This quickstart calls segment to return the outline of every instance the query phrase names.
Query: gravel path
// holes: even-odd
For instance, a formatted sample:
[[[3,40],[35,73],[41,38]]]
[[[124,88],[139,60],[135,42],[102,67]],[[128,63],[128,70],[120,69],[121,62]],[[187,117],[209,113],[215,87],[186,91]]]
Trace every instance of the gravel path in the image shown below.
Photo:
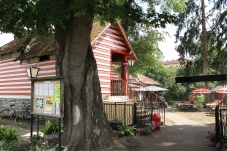
[[[136,136],[135,139],[140,143],[141,147],[140,151],[152,151],[150,150],[157,151],[214,151],[216,150],[214,146],[205,138],[208,130],[213,131],[214,127],[210,125],[206,125],[199,122],[193,121],[188,119],[184,117],[173,113],[167,112],[165,117],[171,120],[175,123],[174,125],[166,126],[162,126],[160,131],[155,131],[155,134],[152,136]]]

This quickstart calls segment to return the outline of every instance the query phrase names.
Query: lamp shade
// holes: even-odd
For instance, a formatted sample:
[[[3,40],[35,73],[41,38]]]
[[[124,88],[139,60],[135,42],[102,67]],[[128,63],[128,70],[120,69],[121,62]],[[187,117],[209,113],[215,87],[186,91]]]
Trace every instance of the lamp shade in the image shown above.
[[[128,61],[129,66],[133,66],[134,62],[134,60],[130,59]]]
[[[38,74],[39,68],[37,67],[31,67],[27,69],[27,73],[29,78],[36,78]]]

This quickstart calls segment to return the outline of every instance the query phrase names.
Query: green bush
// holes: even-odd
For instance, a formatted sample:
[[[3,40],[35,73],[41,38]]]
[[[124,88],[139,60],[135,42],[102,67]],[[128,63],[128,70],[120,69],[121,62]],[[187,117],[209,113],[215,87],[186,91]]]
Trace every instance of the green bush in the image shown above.
[[[118,136],[120,137],[129,136],[135,136],[135,131],[138,130],[134,127],[136,126],[129,126],[123,125],[119,127],[119,132]]]
[[[31,150],[31,145],[29,141],[13,141],[11,142],[4,142],[2,145],[2,149],[6,151],[27,151]]]
[[[43,129],[39,130],[45,134],[43,135],[49,135],[54,133],[58,133],[60,129],[59,130],[59,125],[57,121],[50,122],[52,121],[48,120],[47,120],[45,124],[45,127]],[[63,126],[61,123],[61,128],[63,128]]]
[[[16,132],[15,128],[9,127],[1,127],[0,130],[0,140],[3,140],[5,142],[20,141],[21,140],[21,136]]]
[[[195,106],[199,108],[202,108],[203,106],[204,101],[205,97],[203,94],[199,94],[201,95],[196,95],[196,99],[194,103]]]
[[[53,143],[51,143],[46,140],[42,137],[37,141],[37,146],[42,150],[48,150],[49,149],[54,148],[57,146]]]

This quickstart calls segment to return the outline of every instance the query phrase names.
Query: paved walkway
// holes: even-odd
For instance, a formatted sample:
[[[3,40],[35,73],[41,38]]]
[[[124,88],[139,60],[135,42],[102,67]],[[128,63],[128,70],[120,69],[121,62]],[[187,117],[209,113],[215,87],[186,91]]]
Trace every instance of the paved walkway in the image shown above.
[[[128,140],[134,145],[135,143],[135,146],[130,146],[133,147],[129,151],[138,151],[136,150],[145,151],[216,151],[215,147],[208,141],[205,137],[208,131],[212,131],[214,130],[214,126],[207,125],[197,122],[188,119],[177,114],[172,113],[167,111],[166,114],[166,118],[167,118],[171,120],[176,124],[174,125],[166,126],[162,126],[160,131],[155,131],[155,134],[152,136],[139,136],[133,137],[132,141]],[[29,129],[22,131],[22,136],[25,138],[30,136],[30,132]],[[114,151],[118,151],[121,149],[116,149],[118,150],[114,150]],[[36,131],[36,128],[34,128],[34,131]],[[139,141],[136,144],[135,141]]]
[[[216,151],[216,149],[205,137],[208,131],[213,131],[214,127],[190,120],[186,118],[179,115],[173,113],[167,112],[165,117],[175,122],[175,125],[169,126],[162,126],[160,131],[155,131],[155,134],[152,136],[142,136],[136,137],[139,143],[143,146],[141,150],[142,151],[149,151],[153,150],[154,151]]]

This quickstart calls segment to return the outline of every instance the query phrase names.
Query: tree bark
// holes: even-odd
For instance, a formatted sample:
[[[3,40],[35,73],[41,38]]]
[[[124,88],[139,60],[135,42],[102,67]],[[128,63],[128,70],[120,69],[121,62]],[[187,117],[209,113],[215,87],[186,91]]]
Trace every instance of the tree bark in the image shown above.
[[[205,7],[204,0],[201,0],[201,4],[202,16],[202,38],[203,54],[203,73],[204,75],[208,75],[208,67],[207,52],[207,37],[206,28],[205,13]],[[205,86],[205,88],[208,88],[208,84],[206,81]]]
[[[69,22],[65,30],[56,27],[56,54],[61,56],[56,57],[57,67],[57,75],[63,74],[64,80],[64,131],[63,135],[62,144],[67,147],[69,151],[78,150],[76,151],[109,150],[112,142],[112,132],[109,125],[103,110],[103,104],[101,95],[101,91],[96,62],[92,51],[90,39],[90,35],[92,27],[93,20],[88,18],[87,19],[81,18],[72,17]]]
[[[207,52],[207,37],[206,28],[205,13],[205,7],[204,0],[201,0],[201,4],[202,18],[202,40],[203,54],[202,52],[203,56],[203,75],[208,75],[208,67]],[[205,102],[209,102],[209,95],[206,94],[205,97]],[[208,82],[205,82],[204,86],[207,90],[208,88]]]

